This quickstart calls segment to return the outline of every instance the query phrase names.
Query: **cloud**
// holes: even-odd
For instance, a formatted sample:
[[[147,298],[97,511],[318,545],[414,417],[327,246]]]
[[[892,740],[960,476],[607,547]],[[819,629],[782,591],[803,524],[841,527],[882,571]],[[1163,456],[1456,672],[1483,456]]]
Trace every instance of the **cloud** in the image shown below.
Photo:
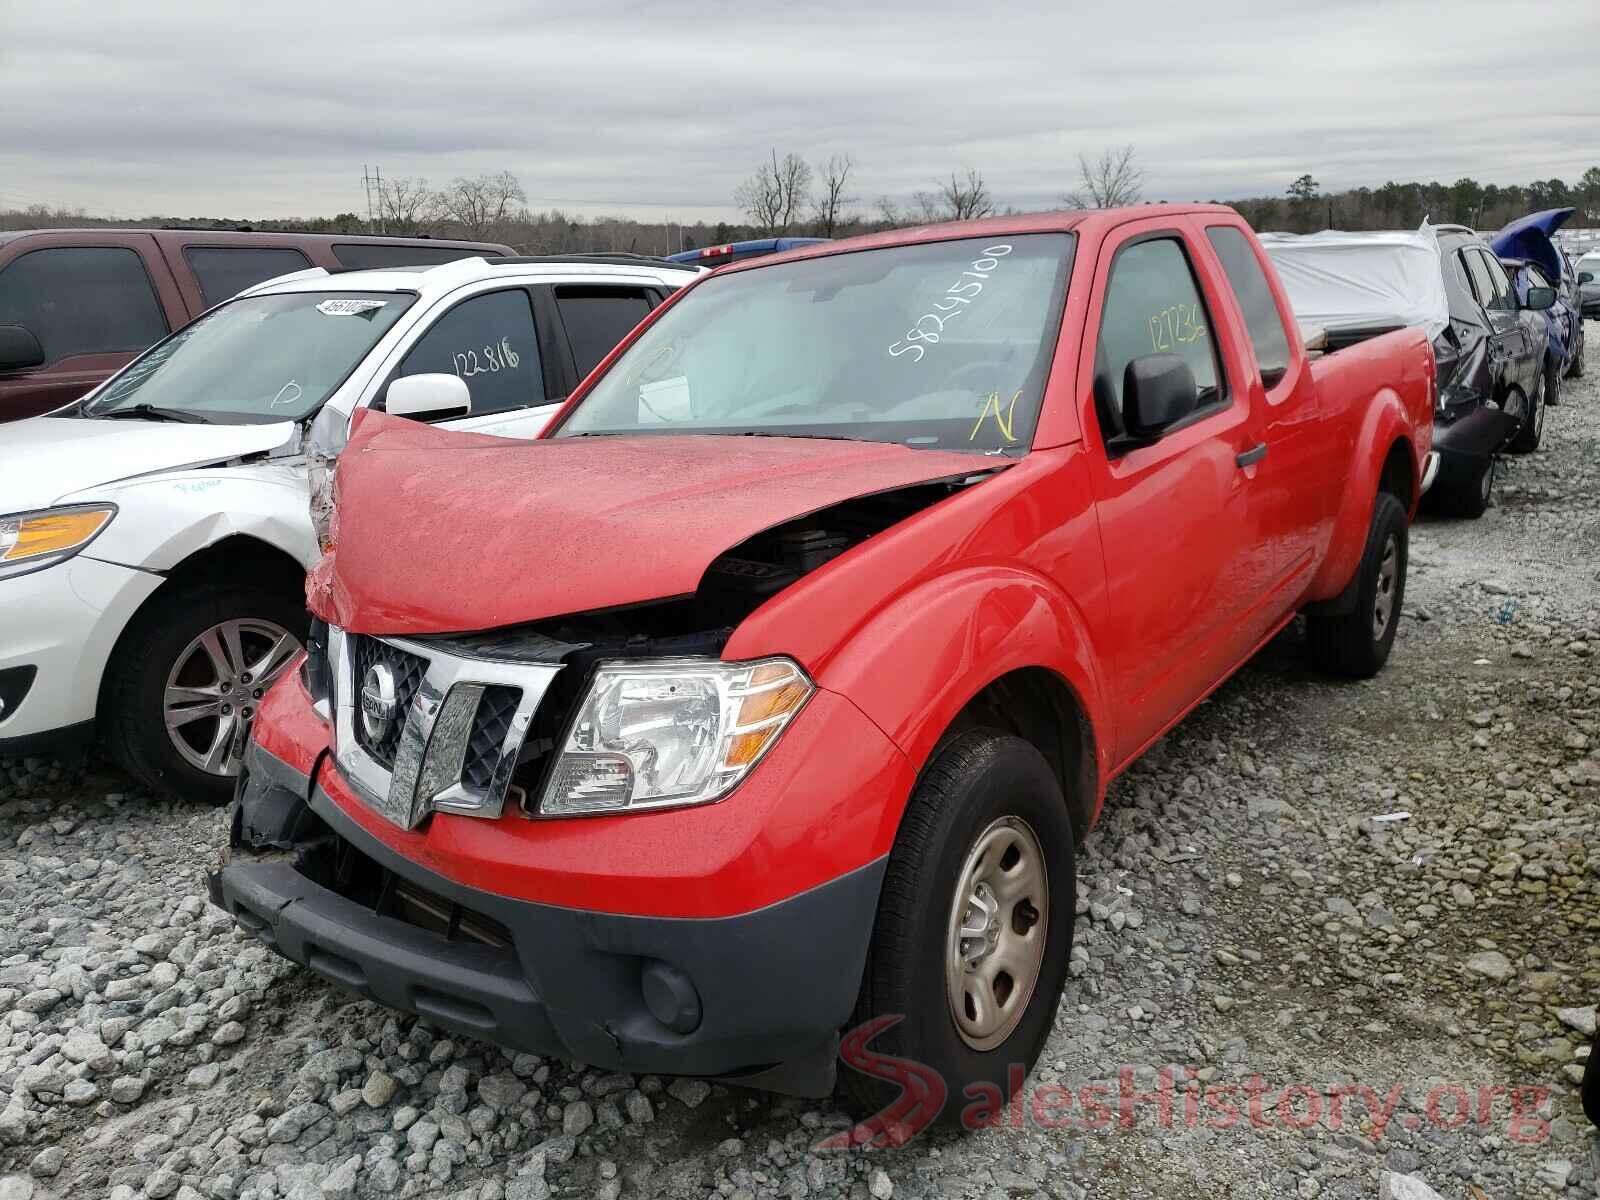
[[[675,219],[732,217],[732,190],[773,145],[817,160],[848,151],[858,165],[857,194],[903,199],[955,168],[980,168],[1001,206],[1046,207],[1075,186],[1076,156],[1132,141],[1148,171],[1147,196],[1179,200],[1273,194],[1307,170],[1330,189],[1399,179],[1573,180],[1596,161],[1600,103],[1591,70],[1600,21],[1594,0],[1549,0],[1532,37],[1504,3],[1466,0],[1443,12],[1434,4],[1281,0],[1270,13],[1243,2],[972,6],[938,0],[762,5],[703,2],[451,5],[283,0],[242,11],[186,0],[123,9],[45,0],[4,0],[0,23],[0,205],[34,201],[118,214],[278,216],[363,210],[362,165],[442,183],[456,175],[512,169],[537,207]]]

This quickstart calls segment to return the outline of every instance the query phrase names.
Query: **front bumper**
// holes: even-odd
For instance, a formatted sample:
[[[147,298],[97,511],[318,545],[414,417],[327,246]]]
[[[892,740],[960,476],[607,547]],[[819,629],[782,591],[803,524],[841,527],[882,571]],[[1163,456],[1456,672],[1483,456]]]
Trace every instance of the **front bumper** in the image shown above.
[[[515,899],[451,881],[394,852],[349,816],[321,785],[253,743],[241,776],[228,862],[208,876],[211,899],[271,949],[356,993],[469,1036],[536,1053],[565,1055],[609,1070],[731,1077],[798,1094],[823,1095],[832,1087],[838,1032],[855,1002],[886,859],[880,858],[838,878],[751,913],[707,919],[622,915]]]
[[[26,688],[8,688],[6,710],[0,713],[0,756],[30,752],[92,727],[102,675],[118,639],[136,610],[164,581],[159,575],[79,555],[64,563],[0,581],[0,674],[19,682],[31,667]]]

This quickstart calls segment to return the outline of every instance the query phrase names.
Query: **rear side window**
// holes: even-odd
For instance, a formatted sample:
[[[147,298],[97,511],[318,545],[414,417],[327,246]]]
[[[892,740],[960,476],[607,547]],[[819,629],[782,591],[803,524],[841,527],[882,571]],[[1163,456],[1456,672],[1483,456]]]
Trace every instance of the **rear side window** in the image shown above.
[[[576,286],[566,286],[555,289],[556,301],[573,353],[576,369],[580,378],[586,376],[651,310],[650,298],[643,288]]]
[[[1459,258],[1464,263],[1471,281],[1473,291],[1480,305],[1486,308],[1494,307],[1495,293],[1494,285],[1485,265],[1483,256],[1473,251],[1462,251]]]
[[[342,243],[333,245],[333,254],[342,266],[351,269],[366,269],[413,266],[430,266],[491,253],[487,251],[475,249],[376,243]]]
[[[169,333],[166,319],[138,252],[124,247],[53,247],[24,253],[0,271],[0,324],[23,324],[40,342],[48,363],[75,355],[143,350]]]
[[[1289,364],[1289,339],[1262,267],[1246,236],[1235,227],[1208,227],[1207,235],[1221,262],[1241,308],[1265,387],[1271,388],[1284,376]]]
[[[1511,307],[1512,290],[1509,278],[1504,269],[1496,258],[1486,251],[1478,251],[1489,274],[1495,290],[1495,306],[1503,308]]]
[[[455,374],[467,383],[472,401],[471,416],[502,412],[545,403],[545,390],[530,299],[526,291],[514,289],[475,296],[461,302],[438,319],[409,352],[398,373],[403,376],[425,373]]]
[[[1160,238],[1133,243],[1118,251],[1108,281],[1098,344],[1095,390],[1102,418],[1110,423],[1109,437],[1126,432],[1122,411],[1122,393],[1125,369],[1132,360],[1154,354],[1178,354],[1189,365],[1197,384],[1202,408],[1221,399],[1218,364],[1212,340],[1210,319],[1184,249],[1176,238]]]
[[[285,247],[214,247],[192,246],[184,249],[184,257],[199,283],[202,299],[207,307],[217,304],[256,284],[275,277],[307,269],[311,264],[301,251]]]

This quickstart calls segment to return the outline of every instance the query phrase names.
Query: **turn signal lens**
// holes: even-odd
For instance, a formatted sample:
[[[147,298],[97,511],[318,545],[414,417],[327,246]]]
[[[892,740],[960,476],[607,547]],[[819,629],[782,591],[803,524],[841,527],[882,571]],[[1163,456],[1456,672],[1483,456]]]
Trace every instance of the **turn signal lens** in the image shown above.
[[[111,506],[85,506],[0,517],[0,568],[22,563],[68,557],[88,544],[114,516],[116,509]]]

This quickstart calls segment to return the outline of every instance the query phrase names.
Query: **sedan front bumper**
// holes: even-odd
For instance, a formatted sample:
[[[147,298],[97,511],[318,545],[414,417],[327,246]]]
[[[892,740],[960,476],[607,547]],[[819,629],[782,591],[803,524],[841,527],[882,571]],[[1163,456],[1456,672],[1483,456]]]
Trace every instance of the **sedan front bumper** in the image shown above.
[[[101,681],[108,661],[124,628],[139,607],[164,581],[160,575],[79,555],[69,561],[0,581],[0,676],[13,684],[4,688],[6,703],[0,714],[0,756],[30,753],[92,731]]]

